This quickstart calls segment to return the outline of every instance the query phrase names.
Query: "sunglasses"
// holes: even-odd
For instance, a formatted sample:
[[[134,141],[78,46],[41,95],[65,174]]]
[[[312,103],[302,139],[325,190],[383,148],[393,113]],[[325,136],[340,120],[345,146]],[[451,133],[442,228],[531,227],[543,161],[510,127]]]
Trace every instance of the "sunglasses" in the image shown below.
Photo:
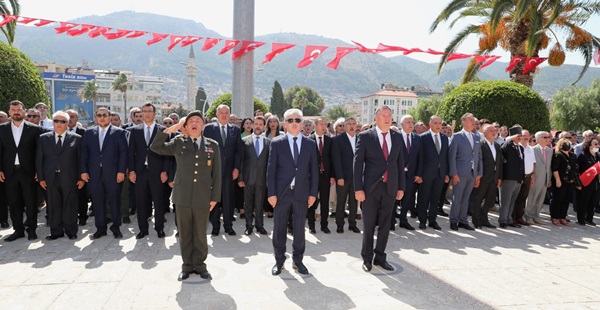
[[[168,125],[166,124],[171,124],[172,126],[173,122],[163,122],[163,124]]]
[[[571,139],[571,136],[566,136],[563,138],[570,139]]]
[[[41,116],[35,115],[28,115],[25,117],[30,118],[38,118]]]
[[[99,118],[107,117],[110,115],[106,113],[102,113],[104,114],[96,114],[96,117]]]
[[[65,124],[69,121],[65,120],[60,120],[55,119],[54,118],[53,123],[55,123]]]
[[[291,123],[290,124],[295,122],[297,123],[301,123],[302,121],[302,119],[298,118],[289,118],[291,119],[287,119],[287,123]]]

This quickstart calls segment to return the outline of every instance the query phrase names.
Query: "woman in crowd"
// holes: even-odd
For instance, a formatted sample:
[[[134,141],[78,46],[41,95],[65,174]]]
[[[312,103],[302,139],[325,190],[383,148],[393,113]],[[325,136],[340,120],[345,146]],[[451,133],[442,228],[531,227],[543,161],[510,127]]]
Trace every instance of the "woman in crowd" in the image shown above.
[[[567,138],[562,138],[557,142],[551,165],[554,178],[553,185],[553,198],[550,207],[550,213],[553,224],[558,226],[562,225],[566,226],[570,226],[569,222],[566,220],[567,212],[574,188],[581,189],[581,185],[578,172],[579,172],[576,156],[571,152],[571,143]]]
[[[284,134],[280,129],[280,123],[278,117],[275,115],[271,115],[267,120],[267,127],[268,127],[265,132],[265,137],[269,140],[271,140],[277,136],[280,135]]]
[[[580,225],[587,225],[597,226],[593,221],[595,207],[597,206],[600,198],[599,192],[600,184],[598,177],[594,177],[589,185],[586,186],[577,192],[577,223]],[[589,141],[585,141],[582,146],[582,153],[578,156],[579,173],[582,174],[589,168],[593,166],[600,161],[599,147],[599,143],[597,139],[592,139]]]
[[[241,138],[243,138],[252,134],[253,130],[253,120],[250,118],[246,118],[242,120],[241,127],[242,132],[241,134]]]
[[[336,136],[341,134],[345,132],[345,126],[344,128],[345,119],[343,118],[338,118],[334,124],[334,132]]]

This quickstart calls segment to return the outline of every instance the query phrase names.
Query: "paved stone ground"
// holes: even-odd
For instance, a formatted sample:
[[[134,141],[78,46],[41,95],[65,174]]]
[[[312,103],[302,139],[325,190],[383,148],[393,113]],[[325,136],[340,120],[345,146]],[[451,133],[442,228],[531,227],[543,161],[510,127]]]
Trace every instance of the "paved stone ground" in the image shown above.
[[[148,239],[136,240],[137,222],[123,226],[124,239],[118,240],[108,236],[92,242],[89,237],[95,230],[91,221],[79,231],[79,240],[73,241],[64,238],[54,241],[44,240],[50,229],[40,225],[38,232],[39,240],[32,242],[22,239],[9,243],[0,241],[0,309],[224,309],[432,309],[600,309],[600,227],[578,226],[569,227],[539,226],[506,230],[450,231],[447,218],[440,218],[441,232],[430,230],[409,232],[402,229],[391,233],[388,246],[388,260],[397,270],[389,274],[376,266],[370,274],[362,271],[360,253],[361,235],[347,231],[343,234],[307,234],[307,248],[304,262],[312,273],[308,276],[300,276],[291,269],[291,258],[286,263],[284,272],[275,278],[269,273],[273,264],[271,236],[243,235],[243,221],[237,220],[234,227],[239,235],[209,237],[209,255],[207,263],[214,280],[208,282],[195,275],[183,282],[176,281],[181,265],[172,212],[166,225],[167,239],[158,239],[153,231]],[[0,234],[3,239],[13,229],[2,229]],[[267,231],[272,229],[272,219],[265,219]],[[330,219],[330,228],[336,226]],[[288,254],[292,248],[288,241]],[[546,206],[544,217],[548,219]]]

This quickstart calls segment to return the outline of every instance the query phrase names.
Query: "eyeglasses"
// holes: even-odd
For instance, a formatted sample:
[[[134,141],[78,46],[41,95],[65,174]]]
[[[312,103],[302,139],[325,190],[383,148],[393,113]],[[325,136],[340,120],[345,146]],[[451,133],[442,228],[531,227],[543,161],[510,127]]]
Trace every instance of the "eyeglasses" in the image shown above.
[[[99,118],[107,117],[110,115],[106,113],[102,113],[104,114],[96,114],[96,117]]]
[[[164,125],[168,125],[167,124],[171,125],[174,123],[172,122],[163,122]]]
[[[287,123],[291,123],[290,124],[295,122],[297,123],[301,123],[302,121],[302,119],[298,118],[289,118],[291,119],[287,119]]]
[[[536,143],[536,139],[532,139],[531,142]]]
[[[38,118],[41,116],[37,115],[28,115],[25,117],[30,118]]]
[[[563,138],[570,139],[571,139],[571,136],[566,136]]]
[[[54,123],[66,124],[68,121],[66,120],[62,120],[54,119],[53,122]]]

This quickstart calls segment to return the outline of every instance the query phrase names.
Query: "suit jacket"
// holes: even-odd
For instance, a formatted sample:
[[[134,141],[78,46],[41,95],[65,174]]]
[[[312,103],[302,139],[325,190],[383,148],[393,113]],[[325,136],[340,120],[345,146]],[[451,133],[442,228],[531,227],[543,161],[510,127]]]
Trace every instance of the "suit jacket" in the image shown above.
[[[501,147],[504,161],[503,174],[502,180],[512,180],[520,182],[523,181],[525,175],[524,168],[524,150],[522,146],[518,144],[515,144],[511,139],[507,139]]]
[[[145,168],[146,156],[148,161],[148,168],[151,175],[159,175],[163,171],[168,172],[171,168],[170,163],[166,156],[160,155],[150,150],[149,145],[146,144],[145,135],[145,124],[130,127],[127,129],[130,133],[128,151],[128,168],[130,172],[133,171],[138,174],[144,171]],[[155,124],[150,139],[150,145],[156,135],[157,131],[162,131],[166,129],[164,126]]]
[[[127,154],[128,150],[125,130],[111,125],[109,126],[104,139],[102,150],[100,150],[99,141],[100,128],[97,125],[87,129],[83,137],[81,149],[81,160],[80,169],[81,173],[88,173],[90,177],[90,187],[102,177],[116,180],[117,173],[125,173],[127,166]]]
[[[167,142],[168,135],[161,131],[158,131],[150,146],[151,150],[159,155],[174,156],[177,163],[178,169],[174,178],[174,185],[172,193],[172,200],[174,205],[196,208],[210,209],[210,201],[220,202],[221,198],[222,179],[221,168],[221,160],[220,149],[217,142],[209,138],[201,137],[201,145],[197,151],[194,150],[193,139],[179,135]]]
[[[414,177],[422,175],[422,164],[423,162],[421,150],[421,137],[412,131],[410,134],[411,140],[410,149],[410,153],[409,153],[404,140],[404,136],[403,132],[400,132],[403,139],[402,149],[405,166],[405,174],[406,178],[410,180],[414,180]]]
[[[317,153],[317,164],[319,168],[320,176],[324,178],[329,179],[334,176],[333,168],[331,162],[332,142],[332,138],[326,135],[322,137],[323,148],[322,155],[320,154],[318,146],[319,142],[315,134],[314,133],[308,136],[316,143],[317,147],[316,151]],[[321,163],[323,163],[323,171],[320,171]]]
[[[66,190],[70,189],[77,190],[76,183],[80,178],[80,169],[79,165],[81,142],[82,138],[80,135],[66,131],[63,136],[62,148],[59,150],[55,141],[55,132],[44,133],[39,138],[36,153],[36,168],[38,181],[45,181],[49,186],[55,183],[56,170],[60,169],[60,181],[63,189]]]
[[[480,137],[476,134],[472,134],[474,146],[472,147],[464,131],[461,130],[453,135],[449,148],[449,176],[466,176],[470,175],[474,177],[478,176],[482,176],[482,161],[480,141]]]
[[[337,136],[332,139],[333,140],[331,152],[331,157],[334,170],[336,180],[340,180],[342,179],[346,182],[352,181],[354,178],[354,160],[355,152],[353,149],[347,134],[343,132],[343,134]],[[358,137],[356,136],[356,144],[358,141]]]
[[[316,145],[314,141],[299,134],[298,136],[302,142],[298,160],[296,165],[295,165],[287,134],[275,138],[271,141],[269,159],[267,171],[267,181],[268,197],[274,196],[281,197],[288,189],[293,179],[295,178],[295,182],[294,199],[298,201],[308,201],[309,196],[317,197],[319,176],[319,168],[317,162],[316,149]]]
[[[8,122],[0,125],[0,154],[1,158],[0,163],[0,171],[4,171],[5,177],[13,176],[14,171],[15,158],[18,153],[21,168],[25,173],[34,176],[36,172],[35,165],[35,161],[37,142],[42,131],[40,127],[27,121],[22,121],[23,131],[18,146],[17,146],[13,137],[11,126],[12,122]]]
[[[382,179],[387,169],[388,175],[387,190],[389,195],[396,196],[398,190],[405,190],[406,185],[405,180],[404,168],[405,166],[403,156],[401,152],[403,140],[400,134],[392,130],[388,131],[392,142],[391,149],[386,160],[375,128],[374,128],[358,134],[354,164],[354,185],[355,191],[363,190],[367,196]]]
[[[221,160],[223,175],[231,175],[234,169],[240,169],[241,165],[241,161],[243,154],[243,145],[241,139],[241,133],[240,128],[234,125],[228,124],[226,128],[227,130],[227,136],[225,145],[221,138],[221,132],[220,123],[214,122],[205,126],[203,135],[219,143]],[[231,180],[231,178],[226,178],[227,180]]]
[[[500,146],[497,142],[493,142],[494,147],[496,151],[496,157],[495,161],[493,155],[488,143],[484,140],[480,143],[481,145],[483,172],[481,182],[489,182],[497,185],[499,179],[502,179],[503,171],[503,157]]]
[[[544,160],[542,149],[541,145],[535,145],[533,149],[536,162],[534,166],[535,179],[535,183],[541,182],[547,186],[547,185],[551,183],[552,173],[551,168],[551,164],[553,155],[553,151],[551,147],[546,147],[546,159]]]
[[[422,166],[421,175],[417,175],[427,180],[438,178],[445,179],[449,172],[448,159],[448,152],[449,144],[448,137],[440,132],[438,134],[440,142],[440,152],[438,153],[434,140],[433,134],[429,130],[421,135],[421,142]]]
[[[264,144],[259,156],[257,156],[252,135],[248,135],[242,139],[244,146],[242,165],[242,169],[240,171],[240,175],[238,179],[242,181],[247,185],[266,186],[266,178],[270,144],[269,140],[263,136],[261,136]]]

